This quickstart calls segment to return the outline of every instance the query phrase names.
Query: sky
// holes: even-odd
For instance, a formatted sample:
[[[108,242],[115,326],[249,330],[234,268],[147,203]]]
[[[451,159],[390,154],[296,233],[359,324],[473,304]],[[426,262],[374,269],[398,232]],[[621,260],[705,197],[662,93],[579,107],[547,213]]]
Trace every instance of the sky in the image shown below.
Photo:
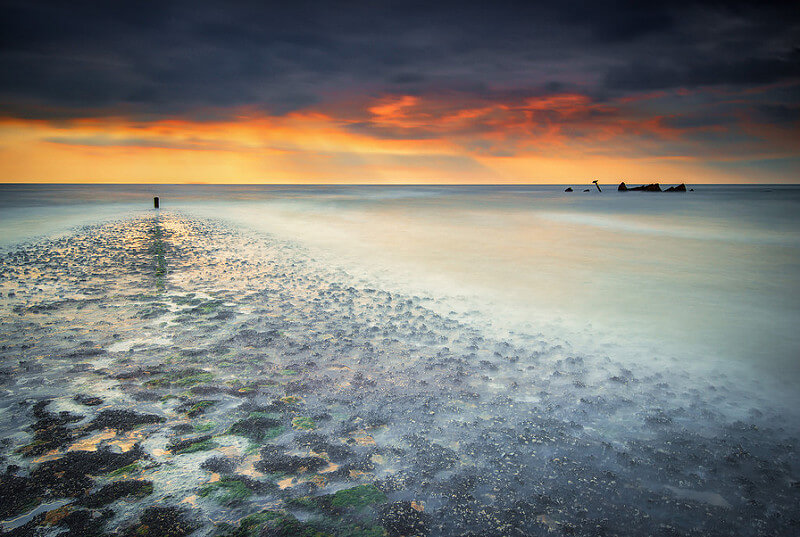
[[[0,5],[0,182],[250,183],[587,183],[597,178],[601,183],[800,183],[800,10],[793,3],[700,1],[632,2],[373,1],[189,2],[46,2],[1,0]]]

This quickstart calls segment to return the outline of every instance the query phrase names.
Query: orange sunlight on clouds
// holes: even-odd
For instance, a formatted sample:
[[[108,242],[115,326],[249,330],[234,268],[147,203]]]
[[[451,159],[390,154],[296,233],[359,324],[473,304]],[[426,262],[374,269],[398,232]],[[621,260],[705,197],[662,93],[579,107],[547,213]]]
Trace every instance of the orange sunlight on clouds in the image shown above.
[[[622,117],[615,105],[594,103],[584,95],[567,93],[500,102],[464,101],[445,96],[425,98],[406,95],[382,96],[355,113],[336,110],[295,112],[282,116],[268,116],[252,110],[241,110],[230,119],[214,121],[175,119],[141,122],[125,117],[89,118],[59,121],[0,119],[0,168],[3,182],[40,182],[381,183],[583,183],[596,178],[605,183],[625,181],[701,182],[739,182],[748,178],[706,169],[689,154],[653,154],[642,140],[679,140],[681,132],[664,124],[660,118]]]

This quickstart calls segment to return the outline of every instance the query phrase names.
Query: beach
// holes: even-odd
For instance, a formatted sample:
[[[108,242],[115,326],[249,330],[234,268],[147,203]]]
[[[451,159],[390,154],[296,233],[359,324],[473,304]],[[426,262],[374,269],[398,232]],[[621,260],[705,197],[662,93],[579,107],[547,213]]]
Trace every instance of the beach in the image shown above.
[[[85,197],[85,213],[59,204],[62,190],[34,209],[43,192],[17,190],[5,197],[0,288],[0,421],[2,530],[19,536],[67,530],[73,535],[453,535],[790,535],[797,525],[797,338],[798,254],[797,189],[774,192],[723,189],[684,200],[644,198],[649,193],[608,194],[606,206],[551,190],[413,188],[347,189],[157,188],[163,209],[149,210],[151,186],[92,193],[87,189],[65,191]],[[733,232],[725,219],[736,216],[741,226]]]

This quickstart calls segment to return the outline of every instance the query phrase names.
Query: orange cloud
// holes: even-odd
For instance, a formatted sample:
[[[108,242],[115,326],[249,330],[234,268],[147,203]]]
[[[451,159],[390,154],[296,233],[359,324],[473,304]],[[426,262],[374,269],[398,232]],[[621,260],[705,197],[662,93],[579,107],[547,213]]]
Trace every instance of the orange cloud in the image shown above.
[[[713,132],[723,127],[683,128],[671,124],[669,116],[640,116],[627,108],[631,99],[602,104],[576,92],[495,100],[455,95],[387,95],[362,105],[297,112],[280,117],[242,108],[221,121],[196,121],[175,118],[146,122],[124,117],[82,118],[63,121],[0,119],[0,180],[8,182],[47,181],[76,182],[198,182],[245,183],[408,183],[577,182],[588,176],[612,183],[622,177],[646,180],[656,172],[665,180],[739,182],[746,176],[706,169],[686,141],[689,132]],[[780,135],[751,124],[750,131],[763,136]]]

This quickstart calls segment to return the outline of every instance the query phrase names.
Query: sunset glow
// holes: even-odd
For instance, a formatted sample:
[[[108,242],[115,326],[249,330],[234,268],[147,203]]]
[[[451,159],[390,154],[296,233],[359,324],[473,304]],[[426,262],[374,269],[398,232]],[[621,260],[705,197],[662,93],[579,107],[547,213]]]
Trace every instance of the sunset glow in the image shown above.
[[[143,27],[129,27],[119,20],[119,38],[92,27],[49,29],[47,19],[19,7],[6,20],[11,35],[32,24],[36,31],[23,34],[0,53],[6,72],[20,74],[3,86],[0,119],[0,182],[396,183],[539,183],[644,181],[681,182],[796,182],[800,165],[800,115],[796,98],[800,80],[791,70],[797,59],[776,43],[741,60],[741,69],[759,71],[749,79],[733,66],[737,60],[709,37],[669,15],[670,26],[635,33],[628,44],[641,46],[620,51],[615,39],[601,37],[605,22],[597,20],[588,39],[577,21],[558,23],[575,42],[561,43],[561,37],[520,33],[510,43],[502,32],[487,37],[480,53],[463,44],[446,56],[443,52],[468,37],[467,29],[481,19],[466,8],[459,26],[448,10],[435,14],[427,34],[413,28],[418,17],[402,12],[409,25],[398,29],[382,11],[363,13],[376,27],[361,26],[344,35],[327,19],[341,16],[320,10],[314,31],[287,19],[289,37],[247,33],[247,10],[231,9],[227,22],[206,38],[186,28],[208,31],[213,12],[197,11],[179,28],[169,18],[148,20]],[[765,29],[739,12],[701,14],[741,41],[755,40]],[[714,48],[694,67],[674,33],[689,33],[698,51]],[[534,52],[556,44],[572,53],[561,64]],[[518,28],[512,12],[500,11],[509,32]],[[167,41],[156,31],[167,28],[185,41]],[[198,47],[217,60],[203,65],[195,55]],[[251,55],[262,59],[248,67],[235,67]],[[147,48],[132,52],[126,43],[136,42]],[[80,16],[58,10],[58,18]],[[332,51],[310,42],[322,39]],[[334,58],[334,48],[350,61]],[[387,58],[402,66],[397,73]],[[391,32],[376,31],[389,24]]]

